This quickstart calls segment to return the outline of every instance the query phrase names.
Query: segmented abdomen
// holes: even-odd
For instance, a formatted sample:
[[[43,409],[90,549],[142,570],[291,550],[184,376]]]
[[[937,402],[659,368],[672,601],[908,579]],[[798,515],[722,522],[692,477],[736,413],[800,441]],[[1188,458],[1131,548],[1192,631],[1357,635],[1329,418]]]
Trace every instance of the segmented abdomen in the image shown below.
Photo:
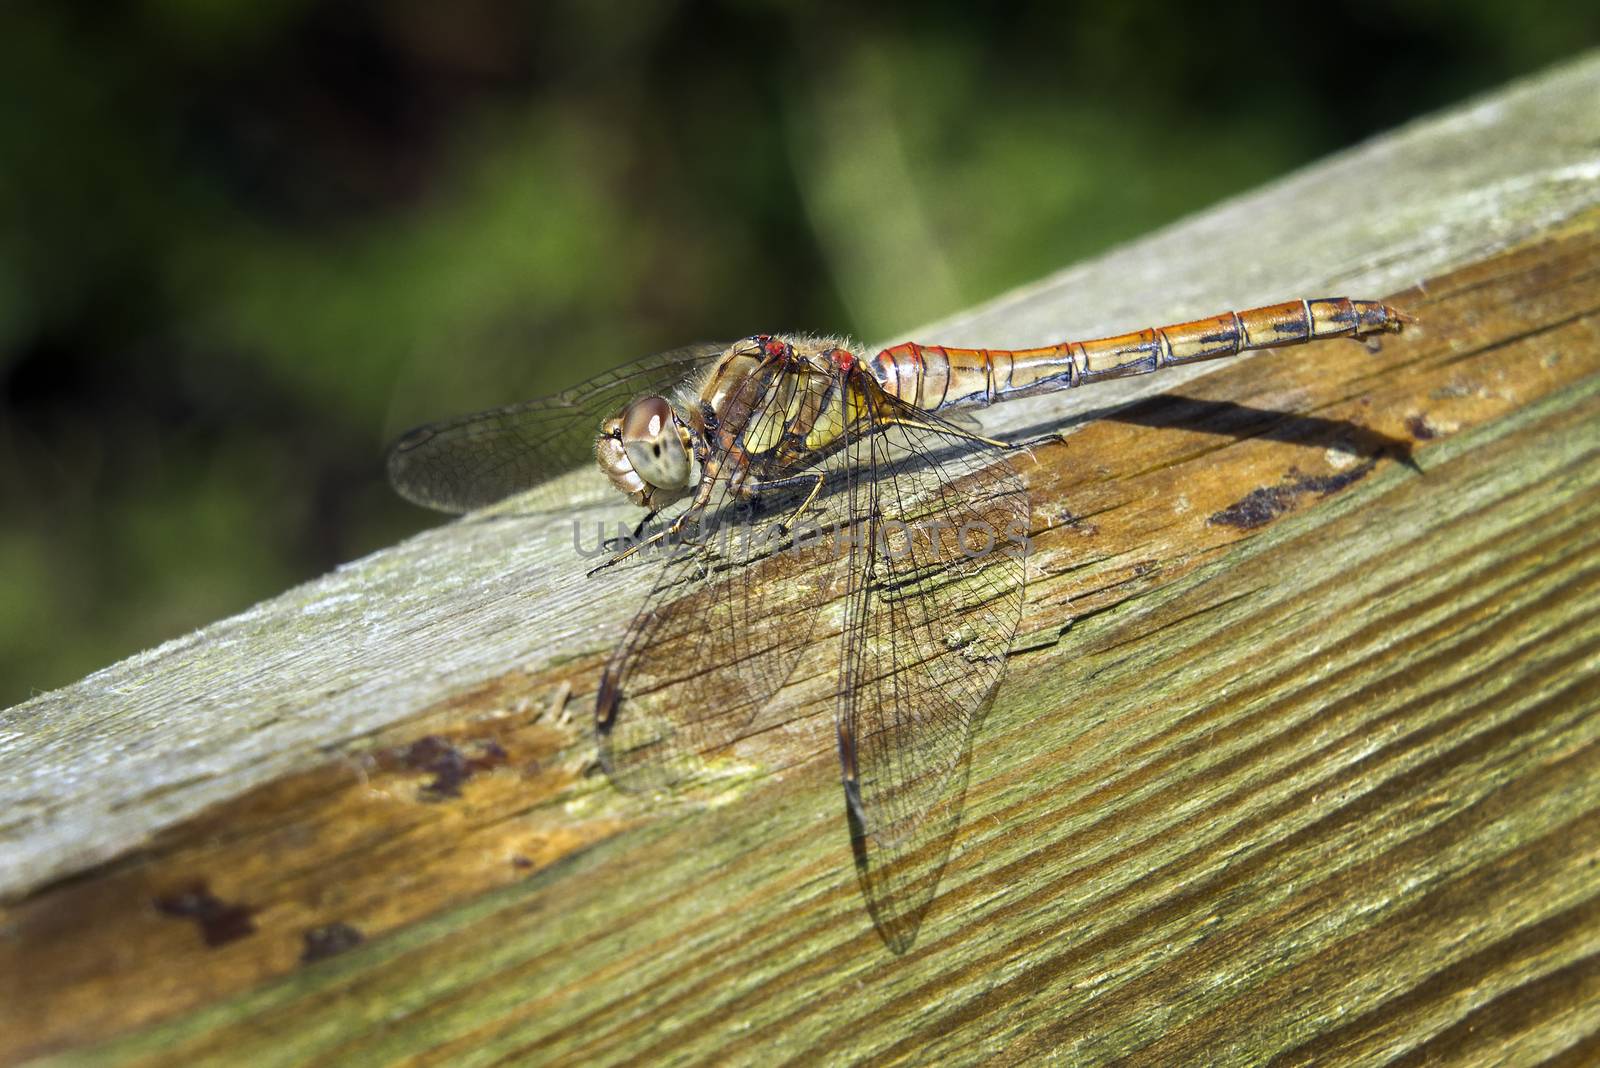
[[[1384,303],[1339,297],[1292,301],[1095,340],[1072,341],[1026,350],[967,349],[904,343],[882,350],[867,366],[886,391],[925,409],[984,406],[996,401],[1054,391],[1104,379],[1147,373],[1168,366],[1224,358],[1250,350],[1286,346],[1337,337],[1358,337],[1401,330],[1407,318]]]

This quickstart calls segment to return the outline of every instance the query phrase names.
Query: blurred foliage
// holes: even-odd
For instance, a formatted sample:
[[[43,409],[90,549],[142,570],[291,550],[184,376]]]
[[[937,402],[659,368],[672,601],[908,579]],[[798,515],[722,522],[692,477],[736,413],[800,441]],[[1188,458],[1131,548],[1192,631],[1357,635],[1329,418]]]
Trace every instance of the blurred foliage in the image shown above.
[[[229,613],[434,520],[389,498],[380,473],[384,440],[413,422],[538,394],[652,349],[767,330],[815,329],[880,339],[1036,277],[1390,126],[1570,55],[1600,39],[1600,7],[1589,0],[1508,5],[1492,0],[1293,6],[1265,2],[832,6],[753,0],[700,4],[171,0],[18,2],[0,11],[0,706]]]

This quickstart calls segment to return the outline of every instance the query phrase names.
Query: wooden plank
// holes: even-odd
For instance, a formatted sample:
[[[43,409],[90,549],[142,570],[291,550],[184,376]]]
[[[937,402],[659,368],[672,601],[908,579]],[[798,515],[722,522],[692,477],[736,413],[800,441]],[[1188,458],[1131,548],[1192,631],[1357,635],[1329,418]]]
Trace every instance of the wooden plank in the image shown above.
[[[1373,354],[1353,344],[1285,352],[995,410],[998,428],[1066,421],[1072,438],[1024,465],[1038,528],[1022,650],[974,749],[964,827],[919,940],[904,958],[890,957],[868,924],[851,868],[831,752],[825,655],[779,697],[789,727],[741,747],[742,771],[687,800],[625,798],[592,773],[586,726],[598,668],[645,576],[585,583],[565,526],[524,505],[426,534],[245,614],[4,713],[5,800],[0,1026],[7,1061],[53,1052],[78,1061],[615,1060],[849,1056],[893,1060],[1172,1057],[1217,1061],[1453,1055],[1492,1063],[1509,1049],[1558,1052],[1595,1039],[1600,649],[1595,557],[1600,401],[1599,59],[1591,59],[1442,119],[1414,127],[922,336],[952,343],[1019,344],[1100,332],[1299,293],[1388,294],[1423,324]],[[573,478],[541,500],[589,492]],[[625,513],[585,503],[585,522]]]

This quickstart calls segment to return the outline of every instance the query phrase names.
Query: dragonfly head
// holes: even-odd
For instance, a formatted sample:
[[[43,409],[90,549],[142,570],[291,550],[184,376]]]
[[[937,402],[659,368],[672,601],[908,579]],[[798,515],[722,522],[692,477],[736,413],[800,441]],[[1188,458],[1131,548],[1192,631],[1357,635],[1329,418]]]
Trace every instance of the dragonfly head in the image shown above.
[[[601,470],[616,488],[640,505],[652,509],[661,507],[687,489],[691,480],[691,440],[689,428],[665,398],[653,395],[635,399],[620,415],[604,422],[596,441],[595,454]]]

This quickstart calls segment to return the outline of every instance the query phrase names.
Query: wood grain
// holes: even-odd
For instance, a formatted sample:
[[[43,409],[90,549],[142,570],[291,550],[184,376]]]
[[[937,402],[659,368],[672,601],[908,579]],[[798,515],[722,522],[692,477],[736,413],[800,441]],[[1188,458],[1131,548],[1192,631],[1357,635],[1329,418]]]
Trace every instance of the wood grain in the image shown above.
[[[896,959],[877,941],[854,883],[829,738],[829,651],[819,648],[780,697],[785,727],[742,746],[729,777],[685,798],[626,798],[593,773],[586,728],[599,662],[641,580],[626,577],[602,595],[554,568],[541,512],[457,523],[73,688],[8,711],[8,903],[0,920],[0,1060],[53,1055],[62,1063],[460,1063],[832,1060],[1303,1063],[1368,1060],[1491,1063],[1594,1057],[1600,1030],[1600,218],[1595,186],[1600,119],[1569,102],[1600,99],[1600,60],[1591,60],[1287,182],[1066,277],[1067,291],[1114,287],[1145,257],[1169,286],[1218,252],[1203,238],[1240,214],[1285,257],[1330,244],[1294,245],[1319,181],[1354,203],[1372,170],[1416,182],[1388,215],[1260,299],[1345,289],[1397,303],[1421,323],[1376,351],[1343,342],[1130,382],[1003,415],[1008,427],[1067,425],[1070,440],[1019,464],[1032,496],[1035,544],[1023,636],[995,708],[976,734],[963,828],[918,942]],[[1062,293],[1047,289],[949,324],[941,342],[1004,320],[989,343],[1018,344]],[[1448,154],[1470,132],[1475,144],[1531,138],[1494,182],[1478,152]],[[1215,310],[1178,293],[1167,310],[1090,327],[1083,334]],[[1439,197],[1466,172],[1485,182],[1475,196]],[[1421,225],[1430,199],[1450,229]],[[1546,181],[1516,186],[1523,166]]]

